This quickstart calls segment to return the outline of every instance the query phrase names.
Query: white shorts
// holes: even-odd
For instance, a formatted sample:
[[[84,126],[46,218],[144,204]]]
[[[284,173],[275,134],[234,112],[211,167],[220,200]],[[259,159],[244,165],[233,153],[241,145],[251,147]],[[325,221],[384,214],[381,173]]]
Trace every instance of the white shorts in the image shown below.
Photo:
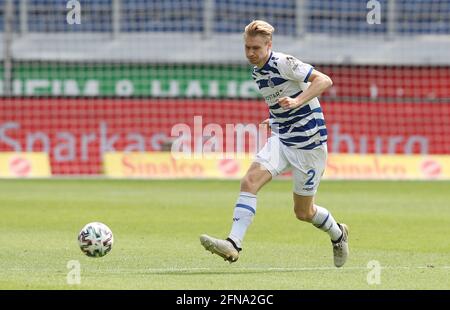
[[[299,195],[306,196],[312,196],[316,194],[320,181],[325,169],[327,160],[327,148],[326,144],[321,145],[311,150],[304,150],[292,148],[285,145],[279,140],[278,136],[271,136],[268,140],[264,147],[256,154],[255,162],[259,163],[265,167],[274,177],[286,171],[293,170],[293,192]]]

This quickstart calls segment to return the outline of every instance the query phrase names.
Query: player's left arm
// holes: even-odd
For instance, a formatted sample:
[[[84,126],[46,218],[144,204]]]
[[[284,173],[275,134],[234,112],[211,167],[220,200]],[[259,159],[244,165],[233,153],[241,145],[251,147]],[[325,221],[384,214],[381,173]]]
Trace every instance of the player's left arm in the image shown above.
[[[311,83],[308,88],[298,96],[296,98],[284,97],[279,99],[279,105],[285,109],[293,109],[301,106],[309,101],[314,98],[319,96],[326,90],[331,87],[333,83],[330,77],[323,73],[317,70],[313,69],[307,81]]]

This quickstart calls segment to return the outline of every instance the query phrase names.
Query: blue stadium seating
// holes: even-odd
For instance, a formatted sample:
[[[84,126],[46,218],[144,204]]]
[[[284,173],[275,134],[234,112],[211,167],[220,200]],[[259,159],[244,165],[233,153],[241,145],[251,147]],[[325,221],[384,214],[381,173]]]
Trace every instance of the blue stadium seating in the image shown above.
[[[123,0],[121,6],[121,32],[165,32],[169,31],[186,32],[203,32],[204,0]],[[366,21],[367,1],[357,0],[306,0],[305,30],[309,33],[329,33],[335,35],[378,33],[386,33],[387,29],[386,21],[388,0],[377,0],[381,3],[382,23],[378,25],[369,25]],[[244,26],[253,19],[264,19],[274,24],[279,34],[288,35],[296,35],[296,0],[213,0],[215,5],[213,31],[220,33],[240,33]],[[66,0],[28,0],[28,29],[32,32],[77,31],[112,32],[112,0],[82,0],[82,24],[75,27],[66,23]],[[397,0],[397,21],[394,29],[401,35],[421,34],[450,34],[450,0]],[[14,0],[14,27],[18,32],[20,23],[19,4],[20,0]],[[4,0],[0,0],[0,31],[4,30]]]

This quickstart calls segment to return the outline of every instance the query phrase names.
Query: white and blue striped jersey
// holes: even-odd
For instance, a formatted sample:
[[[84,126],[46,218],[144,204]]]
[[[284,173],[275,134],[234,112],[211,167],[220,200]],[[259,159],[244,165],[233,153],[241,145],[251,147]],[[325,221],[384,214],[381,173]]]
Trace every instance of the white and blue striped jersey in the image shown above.
[[[319,100],[315,98],[298,108],[287,110],[283,109],[278,103],[278,99],[285,97],[295,98],[309,87],[308,80],[314,68],[311,65],[304,63],[292,56],[272,51],[269,58],[262,68],[254,67],[252,76],[256,83],[269,108],[270,116],[270,122],[273,134],[278,135],[282,143],[290,147],[301,149],[313,149],[318,146],[327,142],[327,132],[323,115]]]

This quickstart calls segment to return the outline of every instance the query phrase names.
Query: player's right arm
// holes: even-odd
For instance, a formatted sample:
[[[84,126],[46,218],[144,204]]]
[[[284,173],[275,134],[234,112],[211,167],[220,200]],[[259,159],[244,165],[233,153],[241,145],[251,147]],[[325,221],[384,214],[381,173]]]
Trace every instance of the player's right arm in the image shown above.
[[[333,84],[331,78],[324,74],[319,71],[312,69],[307,81],[311,83],[308,88],[295,98],[285,97],[279,99],[278,103],[285,109],[293,109],[301,106],[313,99],[319,96]]]
[[[279,66],[280,72],[283,77],[296,82],[300,84],[305,83],[311,83],[308,88],[303,87],[303,92],[298,96],[296,98],[284,97],[279,100],[279,105],[285,109],[293,109],[302,106],[314,98],[319,96],[327,89],[332,86],[332,80],[326,75],[319,71],[314,69],[310,64],[304,63],[291,55],[284,55],[285,57],[281,58]]]

